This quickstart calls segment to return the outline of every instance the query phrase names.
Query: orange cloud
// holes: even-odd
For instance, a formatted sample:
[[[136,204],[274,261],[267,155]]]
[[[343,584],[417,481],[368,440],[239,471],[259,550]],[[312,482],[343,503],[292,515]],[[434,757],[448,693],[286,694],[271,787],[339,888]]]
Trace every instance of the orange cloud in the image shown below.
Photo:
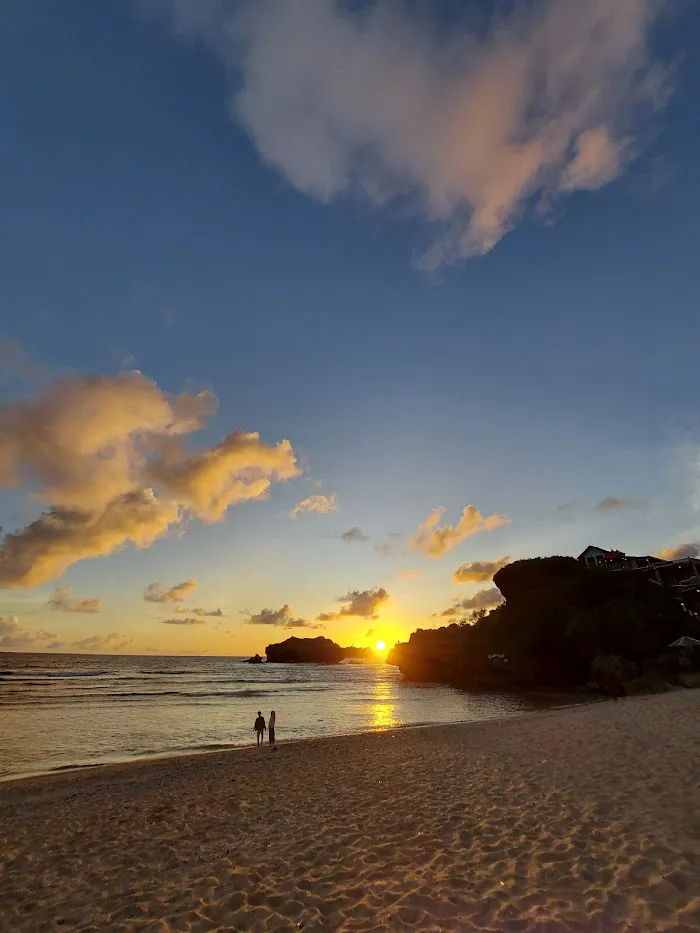
[[[456,583],[478,583],[485,582],[492,579],[496,572],[511,562],[511,558],[507,556],[490,561],[476,561],[463,564],[458,567],[453,573],[452,579]]]
[[[688,542],[677,546],[666,548],[658,552],[655,556],[662,560],[680,560],[687,557],[691,557],[695,558],[700,556],[700,548],[696,542]]]
[[[134,641],[134,637],[121,635],[117,633],[111,633],[106,635],[95,635],[76,642],[71,643],[70,647],[83,651],[108,652],[119,652],[130,646]]]
[[[169,588],[165,588],[160,584],[155,582],[148,585],[143,595],[144,600],[149,602],[164,603],[181,602],[192,591],[196,588],[197,584],[195,580],[191,578],[186,581],[175,585]]]
[[[57,634],[44,630],[32,631],[25,629],[19,619],[15,615],[0,616],[0,650],[25,650],[29,651],[47,649],[57,650],[65,646],[57,640]]]
[[[417,576],[421,575],[423,572],[422,568],[408,568],[394,575],[394,579],[398,581],[404,581],[415,578]]]
[[[309,512],[319,514],[326,514],[337,510],[338,507],[336,493],[329,496],[322,494],[316,494],[301,500],[289,513],[289,517],[294,518],[303,512]]]
[[[432,511],[424,523],[420,524],[409,542],[409,547],[431,558],[438,558],[467,538],[481,532],[488,531],[509,523],[510,519],[503,515],[493,515],[485,518],[472,504],[464,508],[457,526],[439,524],[445,509],[437,508]]]
[[[102,600],[98,598],[84,597],[71,597],[72,586],[66,586],[61,588],[57,588],[49,599],[47,604],[49,608],[53,610],[66,612],[95,614],[100,612],[102,608]]]
[[[25,527],[5,535],[0,544],[0,588],[32,587],[61,575],[72,563],[85,558],[105,556],[128,544],[141,548],[148,547],[190,515],[207,522],[220,521],[230,506],[241,501],[265,498],[272,483],[300,475],[295,454],[288,440],[273,446],[262,442],[257,433],[231,432],[216,446],[194,453],[186,449],[183,438],[204,426],[218,404],[212,393],[169,395],[138,371],[112,376],[72,376],[45,387],[35,398],[14,403],[0,410],[0,487],[31,489],[31,497],[49,504],[46,512]]]

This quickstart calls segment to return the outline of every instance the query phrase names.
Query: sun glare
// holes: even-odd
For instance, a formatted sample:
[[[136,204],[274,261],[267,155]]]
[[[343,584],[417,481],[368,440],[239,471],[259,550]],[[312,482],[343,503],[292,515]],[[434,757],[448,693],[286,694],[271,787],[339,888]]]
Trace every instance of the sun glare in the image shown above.
[[[379,640],[378,642],[377,640],[375,647],[378,652],[382,652],[386,650],[386,645],[385,641],[381,640]]]

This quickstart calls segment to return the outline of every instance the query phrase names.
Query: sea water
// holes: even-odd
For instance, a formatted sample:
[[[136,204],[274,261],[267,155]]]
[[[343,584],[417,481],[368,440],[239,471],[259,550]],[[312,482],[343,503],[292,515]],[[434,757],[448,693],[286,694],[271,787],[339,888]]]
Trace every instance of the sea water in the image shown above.
[[[272,708],[276,711],[278,741],[393,728],[409,725],[499,718],[532,707],[523,697],[498,695],[472,695],[446,686],[406,684],[397,668],[383,663],[343,663],[335,666],[270,664],[252,665],[239,658],[147,657],[0,653],[0,779],[42,773],[80,766],[218,749],[254,742],[253,723],[259,709],[267,719]]]

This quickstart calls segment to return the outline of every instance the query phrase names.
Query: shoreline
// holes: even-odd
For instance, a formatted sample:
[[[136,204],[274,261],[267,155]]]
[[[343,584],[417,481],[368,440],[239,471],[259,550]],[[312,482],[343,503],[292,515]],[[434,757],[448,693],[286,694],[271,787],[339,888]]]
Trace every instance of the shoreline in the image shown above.
[[[289,742],[275,752],[254,747],[112,765],[7,782],[0,792],[0,933],[45,933],[52,930],[254,933],[328,933],[474,933],[479,930],[525,933],[555,929],[572,933],[700,932],[700,691],[691,690],[546,710],[462,724],[420,726]]]
[[[277,743],[279,747],[345,737],[381,734],[397,731],[448,726],[466,726],[482,723],[490,723],[559,710],[607,702],[608,698],[595,695],[572,695],[577,698],[572,702],[563,702],[572,698],[570,694],[529,694],[525,698],[542,702],[542,706],[519,710],[488,718],[469,720],[456,720],[449,722],[426,722],[404,723],[391,727],[333,733],[317,736],[282,738]],[[168,761],[239,752],[255,747],[251,739],[250,743],[217,744],[211,748],[205,746],[152,753],[122,758],[116,757],[102,761],[69,763],[46,770],[0,775],[0,787],[43,778],[57,777],[94,770],[99,771],[115,767],[144,764],[159,761]]]

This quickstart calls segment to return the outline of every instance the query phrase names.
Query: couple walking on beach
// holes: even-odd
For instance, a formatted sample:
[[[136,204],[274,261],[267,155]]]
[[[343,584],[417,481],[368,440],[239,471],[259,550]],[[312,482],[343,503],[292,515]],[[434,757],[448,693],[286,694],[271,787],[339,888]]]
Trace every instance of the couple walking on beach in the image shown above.
[[[258,746],[262,745],[264,733],[267,728],[269,740],[269,745],[274,748],[276,747],[275,734],[275,729],[276,715],[275,710],[271,711],[269,721],[267,725],[261,711],[258,711],[254,726]]]

